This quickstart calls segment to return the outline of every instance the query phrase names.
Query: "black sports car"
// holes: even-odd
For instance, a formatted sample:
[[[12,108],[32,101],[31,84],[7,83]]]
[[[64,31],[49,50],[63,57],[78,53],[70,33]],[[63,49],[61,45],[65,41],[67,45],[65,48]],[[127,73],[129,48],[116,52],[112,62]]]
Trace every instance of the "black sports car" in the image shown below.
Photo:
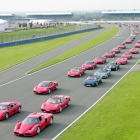
[[[109,62],[105,67],[105,68],[109,68],[109,69],[117,71],[120,67],[120,64],[115,62],[116,61],[111,61],[113,62]]]

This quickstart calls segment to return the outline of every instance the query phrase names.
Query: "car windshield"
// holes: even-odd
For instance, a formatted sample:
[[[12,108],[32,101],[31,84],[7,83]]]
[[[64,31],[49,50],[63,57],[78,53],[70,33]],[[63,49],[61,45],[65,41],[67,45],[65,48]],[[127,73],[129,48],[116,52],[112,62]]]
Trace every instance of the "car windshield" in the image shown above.
[[[99,69],[98,72],[107,72],[107,69]]]
[[[24,119],[23,122],[25,124],[37,124],[38,123],[38,119],[33,117],[28,117]]]
[[[7,110],[8,108],[8,106],[6,105],[0,105],[0,110]]]
[[[93,64],[95,62],[90,61],[88,61],[84,63],[88,64]]]
[[[87,77],[87,80],[96,80],[96,77]]]
[[[61,102],[60,98],[56,97],[52,97],[48,99],[47,102],[48,103],[56,104]]]
[[[49,82],[41,82],[41,83],[37,85],[40,87],[48,87],[49,86]]]
[[[75,68],[73,69],[71,69],[71,71],[76,72],[80,70]]]

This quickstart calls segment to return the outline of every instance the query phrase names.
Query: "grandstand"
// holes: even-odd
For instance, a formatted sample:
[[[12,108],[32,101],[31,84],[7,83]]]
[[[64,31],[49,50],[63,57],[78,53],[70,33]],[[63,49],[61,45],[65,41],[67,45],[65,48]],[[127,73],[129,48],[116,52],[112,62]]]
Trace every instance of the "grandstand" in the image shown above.
[[[26,16],[29,18],[43,19],[65,19],[63,18],[67,19],[71,18],[75,15],[73,13],[69,12],[65,13],[26,13]]]
[[[110,10],[106,11],[102,11],[103,17],[106,18],[132,18],[132,19],[136,18],[140,18],[140,11],[134,11],[136,10],[130,11],[119,11],[113,10]]]
[[[6,20],[9,19],[13,19],[15,16],[15,14],[0,14],[0,19]]]

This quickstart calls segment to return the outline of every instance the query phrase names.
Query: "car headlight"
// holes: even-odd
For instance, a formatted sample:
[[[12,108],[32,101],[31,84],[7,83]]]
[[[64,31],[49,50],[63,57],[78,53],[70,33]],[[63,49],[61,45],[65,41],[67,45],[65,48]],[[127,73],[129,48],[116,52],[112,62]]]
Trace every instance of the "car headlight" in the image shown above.
[[[34,126],[31,130],[31,131],[35,131],[36,129]]]
[[[109,68],[113,67],[111,66],[110,64]]]

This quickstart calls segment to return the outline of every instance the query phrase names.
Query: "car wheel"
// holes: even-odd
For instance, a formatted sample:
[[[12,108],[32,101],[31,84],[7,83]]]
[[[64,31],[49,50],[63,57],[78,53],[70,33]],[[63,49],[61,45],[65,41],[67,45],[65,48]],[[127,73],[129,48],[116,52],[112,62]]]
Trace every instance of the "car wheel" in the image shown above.
[[[38,127],[37,130],[37,134],[39,134],[41,130],[40,131],[40,127]]]
[[[52,93],[51,92],[50,88],[48,91],[48,94]]]
[[[69,99],[68,103],[68,107],[71,103],[71,102]]]
[[[78,76],[81,77],[81,74]]]
[[[102,83],[102,79],[101,78],[100,83]]]
[[[117,71],[118,70],[117,66],[115,70]]]
[[[59,112],[62,112],[62,107],[60,106]]]
[[[50,125],[54,124],[53,123],[53,118],[51,116],[50,121]]]
[[[5,119],[8,119],[9,118],[9,114],[7,112],[5,115]]]
[[[95,85],[98,86],[98,82],[96,82]]]
[[[21,111],[21,107],[18,107],[18,113],[22,112]]]

